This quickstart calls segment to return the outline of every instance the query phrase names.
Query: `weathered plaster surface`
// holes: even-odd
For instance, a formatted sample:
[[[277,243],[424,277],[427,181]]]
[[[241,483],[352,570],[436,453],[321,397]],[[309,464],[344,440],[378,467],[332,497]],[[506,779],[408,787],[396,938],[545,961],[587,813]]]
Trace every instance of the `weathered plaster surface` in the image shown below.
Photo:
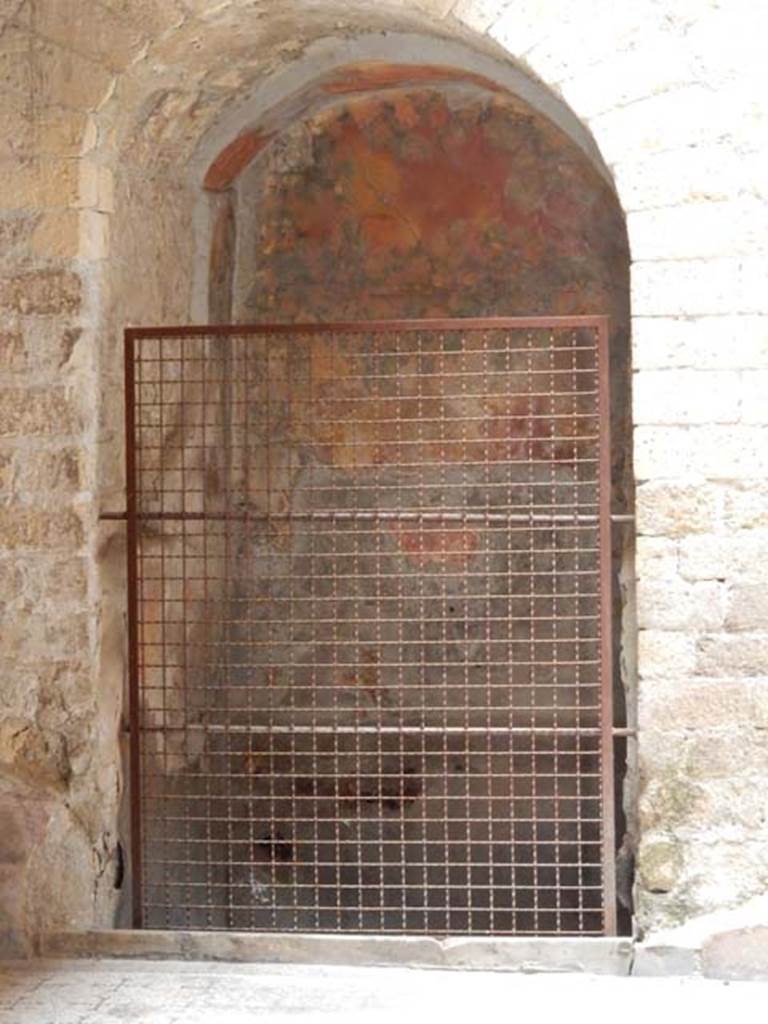
[[[240,321],[438,316],[612,313],[617,329],[626,331],[627,252],[622,218],[610,188],[568,138],[528,106],[509,97],[453,87],[446,90],[396,90],[343,103],[290,128],[271,143],[239,183],[239,242],[234,312]]]

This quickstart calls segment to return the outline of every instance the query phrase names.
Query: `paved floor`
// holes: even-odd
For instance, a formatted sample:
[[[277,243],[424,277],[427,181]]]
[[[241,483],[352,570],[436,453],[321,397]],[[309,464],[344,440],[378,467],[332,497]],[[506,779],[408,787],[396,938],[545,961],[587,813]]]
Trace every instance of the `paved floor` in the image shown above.
[[[437,1020],[478,1021],[546,1021],[624,1024],[637,1020],[649,1024],[686,1024],[693,1019],[764,1019],[768,989],[758,983],[723,983],[700,980],[625,978],[572,975],[539,975],[388,968],[293,967],[146,961],[48,961],[22,965],[0,965],[0,1023],[5,1024],[249,1024],[254,1021],[418,1021],[427,1024]]]

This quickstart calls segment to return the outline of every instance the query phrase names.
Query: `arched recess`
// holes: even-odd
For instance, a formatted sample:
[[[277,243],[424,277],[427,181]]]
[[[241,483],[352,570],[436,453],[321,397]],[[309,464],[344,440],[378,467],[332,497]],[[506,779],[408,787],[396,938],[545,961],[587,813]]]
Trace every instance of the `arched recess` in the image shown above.
[[[390,279],[397,263],[403,274],[394,292],[375,295],[375,316],[506,315],[608,313],[611,317],[612,420],[614,512],[631,512],[628,259],[624,219],[609,176],[588,133],[567,108],[539,84],[510,65],[475,53],[467,46],[411,36],[404,53],[401,37],[320,48],[272,79],[268,79],[205,133],[189,165],[183,204],[192,225],[185,275],[191,281],[189,319],[196,321],[329,319],[334,309],[337,316],[373,316],[370,283],[378,276]],[[383,184],[362,172],[363,188],[357,189],[359,205],[342,203],[364,249],[344,258],[343,231],[333,261],[312,280],[311,267],[338,223],[339,208],[318,220],[317,213],[343,180],[342,190],[361,184],[357,172],[373,165],[381,172]],[[615,675],[619,725],[626,723],[625,693],[632,675],[626,606],[617,598],[614,614],[618,663],[625,667]],[[268,258],[283,246],[296,256],[305,247],[300,288],[285,287],[286,264]],[[630,550],[626,533],[616,530],[614,565],[615,593],[620,596]],[[161,307],[179,320],[180,298],[159,286]],[[296,202],[319,171],[315,205]],[[272,285],[254,289],[255,275]],[[133,302],[133,318],[148,319]],[[618,752],[622,780],[624,751]]]
[[[242,172],[290,125],[301,122],[344,101],[406,88],[471,91],[501,100],[517,100],[519,113],[534,117],[559,132],[572,151],[580,151],[584,162],[613,191],[612,178],[590,133],[559,97],[515,63],[451,40],[413,34],[391,32],[373,35],[362,35],[343,41],[319,40],[287,67],[259,84],[214,123],[202,136],[189,161],[188,182],[198,192],[194,220],[195,242],[194,280],[190,311],[194,321],[214,322],[208,303],[209,247],[222,237],[227,193],[235,189]]]

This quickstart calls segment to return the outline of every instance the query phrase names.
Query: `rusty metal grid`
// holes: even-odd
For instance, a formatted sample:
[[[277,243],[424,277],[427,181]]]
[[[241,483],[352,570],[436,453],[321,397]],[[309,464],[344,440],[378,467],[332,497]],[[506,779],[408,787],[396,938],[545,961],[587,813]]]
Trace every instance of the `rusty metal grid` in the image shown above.
[[[131,762],[134,910],[136,926],[274,931],[460,934],[613,934],[615,930],[610,630],[610,476],[606,318],[574,317],[311,325],[137,329],[126,332]]]

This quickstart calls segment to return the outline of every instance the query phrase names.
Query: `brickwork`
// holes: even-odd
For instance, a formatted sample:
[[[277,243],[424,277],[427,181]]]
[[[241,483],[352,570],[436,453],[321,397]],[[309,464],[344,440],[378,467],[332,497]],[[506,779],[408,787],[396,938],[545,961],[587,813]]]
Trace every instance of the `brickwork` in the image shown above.
[[[187,165],[202,134],[252,87],[301,57],[315,38],[345,38],[386,29],[463,42],[471,50],[521,62],[584,120],[611,171],[628,221],[632,266],[638,528],[639,723],[641,841],[638,898],[640,927],[651,930],[721,906],[735,906],[766,887],[768,843],[764,798],[768,774],[768,629],[765,618],[768,432],[764,400],[768,354],[765,288],[764,152],[766,137],[763,48],[768,11],[748,1],[584,0],[572,5],[538,0],[329,0],[324,4],[285,0],[265,5],[229,0],[79,0],[64,18],[60,0],[9,0],[0,14],[0,168],[4,200],[0,226],[0,484],[2,492],[0,597],[9,608],[2,653],[5,712],[0,728],[3,948],[22,951],[35,931],[112,920],[120,782],[117,727],[123,678],[120,531],[98,526],[98,511],[121,506],[120,331],[125,323],[187,320],[193,296],[194,211],[202,180],[192,182]]]

